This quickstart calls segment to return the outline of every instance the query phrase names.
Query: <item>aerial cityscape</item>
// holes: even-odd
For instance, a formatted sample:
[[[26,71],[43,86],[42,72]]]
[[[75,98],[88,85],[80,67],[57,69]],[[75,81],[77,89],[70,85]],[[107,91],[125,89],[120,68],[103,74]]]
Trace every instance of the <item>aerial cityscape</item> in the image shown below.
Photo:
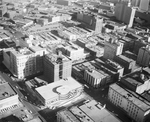
[[[150,122],[150,0],[0,0],[0,122]]]

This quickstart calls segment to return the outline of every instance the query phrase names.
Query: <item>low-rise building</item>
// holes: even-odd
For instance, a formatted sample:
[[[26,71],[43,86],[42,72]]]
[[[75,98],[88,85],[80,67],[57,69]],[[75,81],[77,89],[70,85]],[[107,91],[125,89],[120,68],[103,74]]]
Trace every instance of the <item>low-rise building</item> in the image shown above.
[[[121,122],[121,120],[120,120],[114,116],[109,112],[105,109],[105,107],[101,105],[102,104],[96,102],[95,100],[92,100],[88,102],[78,106],[75,106],[69,109],[62,110],[58,112],[57,113],[57,122],[65,122],[63,121],[68,122],[111,122],[109,121],[114,122]]]
[[[84,73],[84,80],[90,85],[94,88],[99,88],[105,85],[106,85],[109,75],[101,70],[87,69],[89,70],[85,70]]]
[[[48,106],[56,106],[56,107],[62,104],[63,101],[63,103],[75,98],[79,96],[83,91],[83,86],[74,79],[71,77],[67,77],[69,78],[62,79],[56,82],[51,83],[40,87],[35,88],[35,91],[37,95],[37,98],[41,101],[43,105]]]
[[[149,117],[150,110],[150,106],[149,101],[148,103],[145,99],[134,92],[128,90],[124,88],[117,84],[114,84],[110,85],[108,93],[108,97],[109,101],[113,103],[115,105],[119,107],[129,116],[134,120],[137,122],[145,122],[147,117],[148,115]]]
[[[0,107],[1,105],[0,110],[0,115],[11,110],[11,111],[16,108],[19,107],[19,103],[18,96],[17,92],[15,91],[9,83],[4,80],[2,76],[0,76]]]
[[[117,40],[110,39],[109,41],[105,41],[104,53],[103,57],[106,59],[114,59],[115,56],[120,55],[122,54],[123,48],[123,43],[122,43]]]
[[[125,87],[139,94],[141,94],[146,91],[150,90],[150,82],[149,84],[150,76],[149,78],[150,73],[150,69],[148,67],[141,70],[142,69],[140,69],[136,71],[126,75],[127,76],[122,77],[120,81]]]
[[[85,59],[84,48],[79,47],[79,46],[72,43],[69,44],[71,45],[65,45],[67,46],[63,45],[60,45],[57,49],[61,51],[62,51],[62,53],[70,58],[73,62],[76,61]]]

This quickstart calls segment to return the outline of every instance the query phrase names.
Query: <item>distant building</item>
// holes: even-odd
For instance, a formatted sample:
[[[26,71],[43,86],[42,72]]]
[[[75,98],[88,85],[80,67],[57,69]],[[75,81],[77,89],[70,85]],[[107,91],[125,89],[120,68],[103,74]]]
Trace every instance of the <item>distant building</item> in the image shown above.
[[[149,10],[150,0],[140,0],[140,2],[139,9],[143,11],[148,11]]]
[[[117,41],[112,40],[114,39],[109,39],[111,40],[105,42],[104,53],[103,57],[106,59],[114,59],[115,56],[122,54],[123,48],[123,43],[122,43],[117,40]]]
[[[0,110],[0,114],[3,114],[7,112],[11,111],[16,108],[20,106],[19,105],[18,95],[15,90],[10,86],[12,85],[9,85],[9,83],[5,81],[2,77],[1,75],[0,77],[0,107],[1,105]]]
[[[38,47],[33,47],[31,48],[19,48],[13,49],[9,48],[9,49],[3,51],[3,60],[4,58],[3,62],[5,66],[9,69],[12,74],[20,79],[24,78],[31,75],[35,75],[35,74],[43,72],[43,56],[46,52],[46,49],[45,49]]]
[[[86,13],[84,13],[80,12],[82,13],[77,13],[77,20],[83,22],[82,24],[86,26],[84,27],[86,27],[90,29],[95,31],[95,33],[101,33],[103,24],[103,18],[101,17],[95,17],[94,15]]]
[[[141,47],[139,50],[136,62],[138,64],[141,66],[146,67],[150,65],[150,46],[145,46],[147,47]]]
[[[126,5],[128,4],[122,3],[117,3],[117,4],[115,8],[115,15],[116,19],[122,22],[123,22],[129,26],[127,27],[132,27],[134,18],[135,16],[136,9],[129,6]]]
[[[120,108],[129,116],[134,120],[137,122],[145,122],[146,118],[149,116],[150,110],[150,106],[149,102],[148,102],[142,97],[137,94],[122,87],[117,84],[114,84],[110,85],[108,93],[108,97],[109,101],[113,103],[115,105]]]
[[[70,100],[74,99],[74,98],[79,96],[83,91],[83,86],[74,79],[71,77],[67,77],[69,78],[62,79],[56,82],[50,83],[51,84],[40,86],[42,87],[35,88],[35,92],[37,96],[37,98],[41,101],[43,105],[51,107],[55,106],[56,107],[60,105],[63,105],[63,103],[68,102]]]
[[[88,102],[78,106],[75,106],[69,109],[62,110],[58,112],[57,113],[57,122],[111,122],[109,121],[114,122],[120,122],[122,121],[118,119],[110,113],[105,109],[105,106],[103,106],[99,103],[98,103],[94,100],[92,100]]]
[[[62,53],[71,59],[73,63],[74,62],[80,60],[84,60],[85,59],[84,48],[82,48],[74,44],[70,44],[70,45],[63,46],[59,46],[58,48],[58,52],[59,50],[63,52]]]
[[[121,65],[123,68],[124,66],[124,74],[127,74],[133,71],[134,71],[135,67],[136,61],[131,58],[128,57],[124,55],[117,55],[119,56],[115,56],[114,61]]]
[[[109,81],[108,80],[110,76],[108,76],[110,75],[106,73],[101,70],[87,69],[89,70],[85,70],[84,73],[84,79],[88,84],[94,88],[99,88],[106,85]]]
[[[148,67],[141,70],[140,68],[139,70],[132,73],[128,74],[125,76],[121,78],[120,82],[127,88],[139,94],[141,94],[146,91],[150,90],[150,85],[149,80],[150,80],[149,76],[150,74],[150,70]]]
[[[69,0],[56,0],[56,4],[61,5],[67,6],[71,5],[71,1]]]
[[[66,78],[71,76],[72,68],[72,63],[71,59],[70,59],[65,56],[61,54],[61,53],[60,51],[58,55],[56,54],[49,54],[45,55],[44,60],[44,75],[51,80],[50,81],[50,82],[54,82],[59,80],[62,79]]]

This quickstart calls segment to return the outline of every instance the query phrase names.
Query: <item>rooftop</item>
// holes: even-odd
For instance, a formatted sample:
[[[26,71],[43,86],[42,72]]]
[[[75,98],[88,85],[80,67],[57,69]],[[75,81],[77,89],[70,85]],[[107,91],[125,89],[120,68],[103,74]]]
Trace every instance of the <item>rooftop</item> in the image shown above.
[[[72,60],[70,59],[65,56],[61,54],[62,55],[52,54],[48,54],[44,56],[46,57],[45,58],[55,65],[56,64],[58,64],[62,62],[67,62]]]
[[[59,81],[51,83],[47,85],[46,85],[36,88],[36,91],[46,100],[48,100],[52,98],[56,97],[60,94],[66,94],[72,90],[76,89],[80,87],[82,87],[82,85],[76,81],[76,80],[71,77],[67,77],[69,78],[59,80]],[[48,93],[50,94],[47,94]]]
[[[146,111],[150,109],[150,106],[148,102],[147,102],[141,97],[135,93],[126,89],[122,87],[117,84],[114,84],[110,85],[110,87],[111,88],[116,91],[120,94],[125,98],[132,102],[133,103],[144,111]]]
[[[102,104],[97,103],[95,100],[93,100],[89,102],[77,107],[76,105],[76,107],[72,107],[70,110],[73,115],[81,121],[79,122],[111,122],[109,121],[114,122],[120,122],[120,120],[115,117],[111,114],[104,108],[100,105]]]
[[[123,80],[123,82],[127,82],[133,85],[134,86],[139,86],[143,84],[144,84],[144,82],[149,80],[150,79],[149,75],[150,73],[150,69],[148,68],[146,68],[142,70],[140,68],[139,71],[134,72],[129,74],[124,77],[123,77],[121,81]]]
[[[16,93],[8,83],[6,82],[7,83],[0,84],[0,100],[1,100],[11,97],[11,96],[16,95]]]
[[[21,56],[33,54],[33,52],[28,48],[24,47],[24,48],[19,47],[15,48],[17,49],[11,50],[11,53],[15,55],[16,57],[20,57]]]
[[[100,72],[96,70],[86,70],[86,72],[95,78],[99,79],[103,79],[103,78],[107,77],[107,74],[103,72]]]

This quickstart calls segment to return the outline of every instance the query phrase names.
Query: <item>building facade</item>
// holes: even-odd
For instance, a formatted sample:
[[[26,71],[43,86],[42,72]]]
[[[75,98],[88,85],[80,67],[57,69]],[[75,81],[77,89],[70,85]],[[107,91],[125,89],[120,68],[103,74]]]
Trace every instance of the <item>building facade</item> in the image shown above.
[[[61,54],[47,54],[46,56],[45,54],[44,61],[44,74],[49,80],[50,78],[50,82],[54,82],[59,80],[62,79],[66,78],[71,76],[72,68],[72,61],[68,58],[65,56]]]
[[[2,82],[3,78],[2,80],[2,77],[0,77],[0,115],[5,113],[6,112],[11,111],[18,107],[19,107],[19,102],[18,95],[8,82]]]
[[[148,47],[141,47],[139,50],[137,58],[136,63],[139,64],[139,65],[144,67],[149,66],[150,62],[150,46],[146,46]]]
[[[133,94],[117,84],[114,84],[110,85],[108,93],[108,98],[110,102],[119,107],[129,116],[134,120],[137,122],[144,122],[149,114],[150,112],[150,104],[148,102],[138,95],[134,93]]]
[[[34,75],[38,73],[43,72],[43,56],[46,52],[46,49],[45,49],[38,47],[32,47],[31,49],[27,48],[21,48],[11,49],[3,51],[3,58],[4,58],[3,62],[5,66],[9,69],[12,74],[20,79],[24,78],[28,76]]]
[[[88,69],[90,70],[85,70],[84,73],[84,80],[90,85],[94,88],[99,88],[105,85],[106,85],[107,81],[107,77],[109,77],[109,75],[101,70],[100,71],[94,70],[90,69],[92,70]]]
[[[118,41],[110,40],[105,42],[104,53],[103,57],[106,59],[114,59],[115,56],[120,55],[122,54],[123,48],[123,43],[122,43]]]

